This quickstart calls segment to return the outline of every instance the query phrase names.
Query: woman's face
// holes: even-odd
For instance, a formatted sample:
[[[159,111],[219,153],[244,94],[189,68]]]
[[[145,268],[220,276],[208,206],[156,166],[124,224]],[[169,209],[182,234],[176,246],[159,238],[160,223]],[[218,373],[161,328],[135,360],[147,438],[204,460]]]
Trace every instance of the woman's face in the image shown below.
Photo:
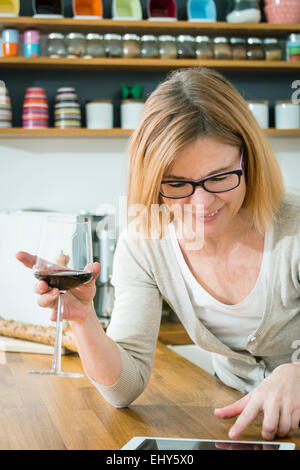
[[[164,203],[170,207],[175,203],[180,205],[182,210],[187,203],[190,207],[185,209],[185,213],[192,212],[192,216],[191,220],[204,223],[204,239],[218,237],[222,232],[230,230],[239,220],[239,213],[246,194],[246,185],[244,175],[242,175],[240,185],[231,191],[220,193],[208,193],[202,186],[197,186],[194,192],[191,196],[180,199],[170,199],[163,197]],[[186,147],[178,156],[174,162],[171,169],[163,176],[164,180],[171,179],[183,179],[198,180],[210,175],[237,169],[240,167],[241,152],[239,148],[231,145],[225,144],[211,137],[201,137]],[[197,207],[203,207],[204,218],[197,214]],[[210,217],[216,210],[216,214]]]

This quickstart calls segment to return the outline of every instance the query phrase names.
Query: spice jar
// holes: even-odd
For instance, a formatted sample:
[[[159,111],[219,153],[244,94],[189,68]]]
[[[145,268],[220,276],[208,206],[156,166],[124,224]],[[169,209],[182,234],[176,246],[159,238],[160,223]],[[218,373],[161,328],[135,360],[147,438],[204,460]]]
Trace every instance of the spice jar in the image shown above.
[[[199,59],[213,59],[214,57],[214,53],[213,46],[212,42],[208,36],[197,36],[195,39],[196,44],[195,49],[196,58]]]
[[[278,39],[274,38],[266,38],[264,41],[264,48],[265,60],[270,61],[278,60],[278,61],[282,60],[282,50],[279,43]]]
[[[168,35],[162,35],[158,37],[159,43],[159,52],[160,58],[165,59],[176,59],[177,57],[177,50],[176,41],[175,37]]]
[[[299,61],[300,59],[300,34],[298,34],[292,33],[288,38],[286,44],[286,59],[289,61]]]
[[[154,35],[143,35],[141,38],[141,43],[142,41],[141,48],[141,57],[144,58],[159,58],[159,47],[157,39]]]
[[[262,40],[259,38],[253,38],[251,37],[247,39],[247,58],[250,60],[264,60],[265,57],[264,52]]]
[[[139,58],[141,55],[141,50],[140,39],[138,35],[134,34],[125,34],[123,37],[123,57],[130,58]]]
[[[64,35],[60,33],[53,32],[48,35],[47,40],[47,56],[53,58],[65,57],[67,53],[66,46],[64,40]]]
[[[195,57],[195,38],[189,35],[179,35],[177,38],[177,57],[180,59],[194,59]]]
[[[242,38],[238,38],[234,37],[230,38],[230,42],[232,55],[232,59],[235,60],[245,60],[247,59],[247,55],[246,40]]]
[[[40,54],[40,32],[37,30],[26,30],[23,37],[24,39],[24,57],[38,57]]]
[[[214,58],[218,60],[230,60],[232,57],[231,47],[226,37],[215,37],[213,41],[214,47]]]
[[[85,54],[85,50],[86,44],[85,35],[81,33],[70,33],[66,36],[67,56],[68,58],[72,58],[83,57]]]
[[[122,41],[122,36],[118,34],[113,34],[109,33],[104,35],[106,57],[117,58],[121,58],[123,54]]]
[[[101,57],[105,57],[105,50],[103,36],[99,34],[95,33],[90,33],[86,35],[85,53],[84,57],[86,58]]]

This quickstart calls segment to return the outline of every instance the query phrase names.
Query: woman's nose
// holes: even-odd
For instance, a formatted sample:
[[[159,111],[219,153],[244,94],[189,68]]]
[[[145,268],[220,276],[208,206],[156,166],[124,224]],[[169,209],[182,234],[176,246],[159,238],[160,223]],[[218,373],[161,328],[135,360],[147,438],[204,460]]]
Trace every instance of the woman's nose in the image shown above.
[[[215,197],[216,197],[214,193],[210,193],[200,186],[196,186],[194,193],[189,197],[189,203],[193,205],[203,205],[204,210],[205,212],[205,209],[210,207],[214,201]]]

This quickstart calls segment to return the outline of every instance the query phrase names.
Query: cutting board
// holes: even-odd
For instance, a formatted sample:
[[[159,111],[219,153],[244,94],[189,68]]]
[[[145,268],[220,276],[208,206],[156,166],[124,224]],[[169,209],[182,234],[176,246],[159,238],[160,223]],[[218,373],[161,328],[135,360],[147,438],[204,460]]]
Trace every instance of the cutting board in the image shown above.
[[[54,346],[23,340],[10,337],[0,336],[0,351],[13,352],[33,353],[42,354],[47,354],[52,355],[54,350]],[[70,352],[62,347],[62,354],[66,354]]]

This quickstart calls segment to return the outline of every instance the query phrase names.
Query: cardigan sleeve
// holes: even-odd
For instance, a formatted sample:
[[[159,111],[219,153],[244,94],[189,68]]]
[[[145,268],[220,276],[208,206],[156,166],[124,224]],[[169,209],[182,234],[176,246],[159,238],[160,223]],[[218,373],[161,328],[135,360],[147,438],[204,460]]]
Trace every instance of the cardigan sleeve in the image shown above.
[[[115,341],[120,351],[122,363],[121,375],[115,383],[109,386],[102,385],[89,378],[105,399],[115,407],[126,407],[142,393],[150,377],[152,369],[157,339],[160,325],[162,308],[162,297],[156,284],[151,275],[151,269],[143,250],[143,243],[149,243],[145,240],[134,240],[127,238],[124,230],[118,241],[114,257],[112,281],[115,291],[115,301],[110,323],[107,329],[107,335]]]

